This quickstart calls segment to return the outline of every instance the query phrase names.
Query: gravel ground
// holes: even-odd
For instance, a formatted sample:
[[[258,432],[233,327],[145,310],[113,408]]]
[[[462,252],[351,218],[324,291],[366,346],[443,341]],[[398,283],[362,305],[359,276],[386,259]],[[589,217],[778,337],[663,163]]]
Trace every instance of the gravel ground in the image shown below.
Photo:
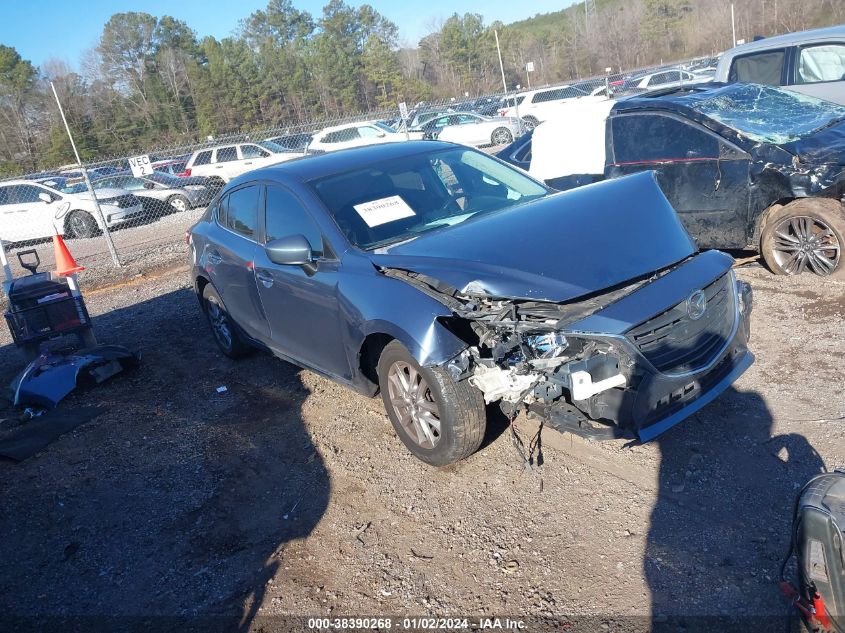
[[[270,630],[281,615],[334,616],[350,615],[520,617],[536,623],[530,630],[583,630],[647,630],[664,622],[674,630],[695,630],[696,616],[746,617],[742,631],[779,630],[786,607],[777,590],[778,565],[787,546],[791,503],[798,487],[820,468],[845,465],[843,371],[845,283],[812,277],[778,278],[754,264],[738,270],[755,290],[752,347],[758,362],[722,397],[651,444],[631,446],[619,441],[593,443],[545,431],[542,466],[524,470],[500,421],[492,422],[484,449],[458,465],[435,470],[412,458],[395,436],[378,399],[367,399],[316,375],[260,353],[235,363],[217,353],[183,269],[86,294],[101,342],[123,343],[143,353],[141,367],[89,392],[72,394],[61,408],[98,404],[106,411],[23,463],[0,462],[0,610],[7,616],[112,616],[111,624],[135,622],[132,616],[232,616],[213,621],[223,629]],[[4,330],[0,358],[7,380],[23,365]],[[8,408],[0,432],[18,424]],[[708,630],[728,630],[708,619]],[[531,424],[519,425],[526,438]]]

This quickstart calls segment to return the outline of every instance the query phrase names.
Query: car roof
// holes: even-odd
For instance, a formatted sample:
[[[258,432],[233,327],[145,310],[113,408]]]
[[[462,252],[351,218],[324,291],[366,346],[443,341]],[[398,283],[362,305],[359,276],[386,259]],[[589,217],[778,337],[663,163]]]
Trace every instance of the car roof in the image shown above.
[[[384,143],[339,150],[297,158],[249,172],[247,180],[283,175],[301,182],[305,182],[331,175],[342,173],[377,162],[393,160],[440,150],[458,148],[469,149],[465,146],[439,141],[416,141],[410,140],[396,143]]]
[[[828,27],[808,30],[769,37],[739,45],[727,51],[727,55],[732,57],[755,51],[768,49],[836,38],[845,38],[845,24]]]
[[[374,120],[366,120],[364,121],[358,121],[327,127],[321,130],[316,134],[321,134],[345,129],[353,126],[366,125],[373,125],[378,122]]]

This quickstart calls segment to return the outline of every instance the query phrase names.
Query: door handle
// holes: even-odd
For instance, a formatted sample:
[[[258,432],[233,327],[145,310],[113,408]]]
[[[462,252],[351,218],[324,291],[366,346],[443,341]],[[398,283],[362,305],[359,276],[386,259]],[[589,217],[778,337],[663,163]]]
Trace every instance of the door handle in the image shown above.
[[[269,288],[273,286],[274,280],[272,275],[263,271],[256,272],[256,277],[265,287]]]
[[[217,251],[213,251],[208,254],[207,258],[210,263],[216,265],[222,263],[222,257]]]
[[[252,161],[248,161],[243,164],[250,165],[252,164]]]

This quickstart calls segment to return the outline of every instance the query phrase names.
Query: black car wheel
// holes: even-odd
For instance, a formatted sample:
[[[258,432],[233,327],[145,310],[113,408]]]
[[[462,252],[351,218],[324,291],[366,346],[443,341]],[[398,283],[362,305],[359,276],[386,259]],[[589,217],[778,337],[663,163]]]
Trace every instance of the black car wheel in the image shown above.
[[[190,201],[184,196],[180,194],[177,194],[172,196],[167,200],[171,208],[177,212],[182,212],[191,209]]]
[[[209,283],[204,287],[202,295],[202,303],[217,345],[224,354],[232,358],[238,358],[247,354],[251,348],[242,338],[214,287]]]
[[[89,238],[95,236],[99,231],[96,221],[91,214],[85,211],[76,210],[70,213],[65,221],[65,233],[74,238]]]
[[[538,119],[532,116],[527,116],[522,119],[522,121],[526,131],[533,130],[539,123]]]
[[[491,134],[491,142],[493,146],[501,145],[505,145],[510,144],[513,140],[513,136],[511,132],[506,128],[498,128]]]
[[[446,371],[438,367],[421,367],[401,343],[395,340],[386,346],[379,359],[378,368],[379,385],[386,410],[397,435],[411,452],[424,462],[437,466],[453,463],[465,458],[477,450],[483,439],[486,426],[485,406],[481,392],[464,381],[455,382]]]
[[[761,253],[767,265],[775,274],[794,275],[809,271],[822,276],[841,274],[845,268],[841,254],[842,249],[845,245],[845,212],[841,203],[834,199],[808,198],[794,201],[784,206],[770,210],[764,221],[761,231]]]

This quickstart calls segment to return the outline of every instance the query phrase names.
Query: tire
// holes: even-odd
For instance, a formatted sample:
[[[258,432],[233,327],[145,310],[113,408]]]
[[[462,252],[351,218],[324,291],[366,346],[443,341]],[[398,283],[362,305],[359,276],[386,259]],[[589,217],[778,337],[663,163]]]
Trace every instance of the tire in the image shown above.
[[[203,310],[208,320],[215,341],[224,355],[234,359],[240,358],[246,355],[251,351],[251,347],[242,337],[237,327],[229,315],[220,297],[212,285],[209,283],[203,288],[202,299]]]
[[[522,121],[525,127],[526,131],[533,130],[539,123],[538,119],[530,115],[523,118],[522,117]]]
[[[99,233],[99,228],[93,216],[86,211],[77,210],[69,213],[65,221],[65,234],[69,235],[73,238],[89,238],[93,237]]]
[[[504,128],[498,128],[494,130],[491,136],[491,143],[493,146],[502,145],[507,145],[513,142],[513,135],[508,129],[503,127]]]
[[[177,194],[170,197],[167,201],[170,207],[170,211],[181,212],[185,211],[190,210],[191,206],[190,202],[186,196],[179,194]]]
[[[465,381],[457,382],[441,367],[421,367],[401,343],[393,341],[384,348],[378,363],[378,379],[384,405],[396,433],[408,449],[419,459],[434,466],[442,466],[462,460],[476,451],[482,442],[486,427],[485,405],[481,392]],[[416,386],[416,390],[403,388],[403,377],[405,385]],[[432,424],[433,420],[439,424],[439,430]],[[424,392],[417,392],[421,386]],[[406,406],[411,408],[401,411]]]
[[[821,276],[833,275],[842,277],[845,272],[845,259],[842,255],[842,250],[845,246],[845,210],[838,200],[824,198],[806,198],[793,201],[783,206],[774,206],[767,213],[761,225],[760,251],[765,262],[772,272],[779,275],[794,275],[809,271]]]

